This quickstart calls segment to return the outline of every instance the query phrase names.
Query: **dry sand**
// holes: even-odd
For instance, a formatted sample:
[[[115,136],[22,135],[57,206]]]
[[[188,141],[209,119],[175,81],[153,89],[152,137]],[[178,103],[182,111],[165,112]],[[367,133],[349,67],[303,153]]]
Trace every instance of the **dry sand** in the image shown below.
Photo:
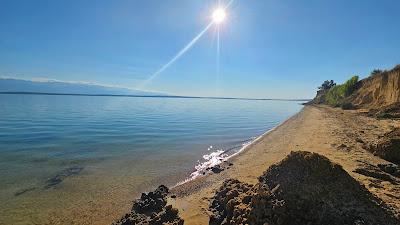
[[[247,183],[256,183],[258,177],[271,165],[281,161],[290,151],[301,150],[314,152],[324,155],[332,161],[342,165],[347,172],[362,184],[366,186],[372,193],[382,200],[398,218],[400,214],[400,179],[393,176],[391,182],[353,172],[356,168],[375,167],[378,163],[388,163],[365,150],[365,145],[374,141],[380,136],[396,127],[400,127],[399,121],[387,120],[378,120],[364,116],[355,111],[346,111],[324,107],[306,106],[303,110],[272,131],[266,134],[240,154],[229,160],[224,166],[225,170],[217,174],[207,175],[177,187],[172,190],[171,196],[176,194],[176,198],[169,198],[168,203],[179,209],[181,217],[185,220],[185,224],[208,224],[208,208],[209,200],[225,179],[234,178]],[[229,162],[234,165],[228,166]]]

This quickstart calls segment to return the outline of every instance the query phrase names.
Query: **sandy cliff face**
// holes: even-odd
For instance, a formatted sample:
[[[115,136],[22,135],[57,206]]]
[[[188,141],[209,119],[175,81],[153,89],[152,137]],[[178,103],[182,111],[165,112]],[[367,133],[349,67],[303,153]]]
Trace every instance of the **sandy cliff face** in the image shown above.
[[[378,108],[387,106],[395,104],[400,102],[400,64],[393,69],[393,70],[380,73],[362,80],[359,82],[359,86],[356,92],[351,95],[348,99],[348,102],[350,102],[357,107],[362,108]]]

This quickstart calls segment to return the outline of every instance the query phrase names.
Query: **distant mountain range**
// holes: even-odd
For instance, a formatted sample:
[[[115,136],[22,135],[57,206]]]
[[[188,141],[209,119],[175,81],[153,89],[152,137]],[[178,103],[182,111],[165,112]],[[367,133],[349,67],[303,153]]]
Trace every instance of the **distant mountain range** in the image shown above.
[[[57,95],[80,95],[103,96],[151,97],[183,98],[212,99],[228,99],[251,100],[270,100],[293,101],[310,101],[310,99],[284,99],[262,98],[252,98],[230,97],[191,96],[171,95],[165,93],[144,91],[132,89],[88,83],[80,82],[68,82],[53,80],[30,80],[0,77],[0,94],[34,94]]]
[[[166,94],[160,93],[143,91],[132,89],[94,84],[87,83],[73,82],[68,82],[48,80],[40,81],[27,80],[11,78],[0,78],[0,94],[5,92],[10,93],[38,93],[61,94],[68,94],[91,95],[129,95],[152,96],[163,96]]]

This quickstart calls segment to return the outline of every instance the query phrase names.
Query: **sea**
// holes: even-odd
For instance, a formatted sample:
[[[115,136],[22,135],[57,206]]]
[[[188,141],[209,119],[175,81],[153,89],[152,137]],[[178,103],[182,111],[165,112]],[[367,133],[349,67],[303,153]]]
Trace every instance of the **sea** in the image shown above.
[[[301,110],[302,106],[300,101],[189,98],[144,97],[85,96],[11,94],[0,94],[0,224],[109,224],[115,219],[129,211],[133,200],[141,193],[162,184],[172,187],[202,175],[204,170],[244,150],[252,141],[280,124]]]

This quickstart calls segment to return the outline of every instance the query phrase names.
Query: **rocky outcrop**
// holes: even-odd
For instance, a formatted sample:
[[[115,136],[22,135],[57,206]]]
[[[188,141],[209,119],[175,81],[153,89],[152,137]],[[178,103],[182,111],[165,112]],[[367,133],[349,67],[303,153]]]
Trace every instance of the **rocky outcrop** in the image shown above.
[[[251,185],[232,179],[227,179],[216,193],[211,202],[210,207],[211,215],[209,224],[215,225],[220,224],[231,224],[230,221],[234,222],[234,224],[248,224],[248,220],[250,213],[251,208],[250,205],[252,198],[255,194],[257,189]]]
[[[315,98],[310,101],[304,104],[307,105],[317,104],[321,104],[325,103],[325,96],[328,90],[318,90]]]
[[[167,187],[161,185],[153,192],[143,193],[140,199],[134,201],[132,209],[130,213],[126,215],[118,221],[112,224],[115,225],[134,225],[138,224],[143,225],[182,225],[184,221],[180,218],[178,214],[178,210],[174,208],[170,205],[167,206],[167,200],[166,198],[169,191]]]
[[[370,151],[375,155],[376,155],[388,161],[398,164],[400,164],[400,128],[395,128],[395,129],[388,133],[387,133],[376,142],[378,143],[371,144],[368,149]]]
[[[304,152],[293,152],[278,164],[271,166],[259,179],[259,183],[253,186],[234,180],[227,180],[216,193],[210,204],[210,224],[267,224],[272,225],[321,224],[338,225],[347,224],[351,225],[360,224],[399,224],[400,222],[386,212],[377,199],[338,165],[330,162],[327,158],[314,153]]]
[[[384,107],[392,105],[400,102],[400,64],[393,69],[389,71],[385,71],[371,76],[367,78],[360,81],[358,90],[349,97],[347,101],[360,108],[375,108]]]

